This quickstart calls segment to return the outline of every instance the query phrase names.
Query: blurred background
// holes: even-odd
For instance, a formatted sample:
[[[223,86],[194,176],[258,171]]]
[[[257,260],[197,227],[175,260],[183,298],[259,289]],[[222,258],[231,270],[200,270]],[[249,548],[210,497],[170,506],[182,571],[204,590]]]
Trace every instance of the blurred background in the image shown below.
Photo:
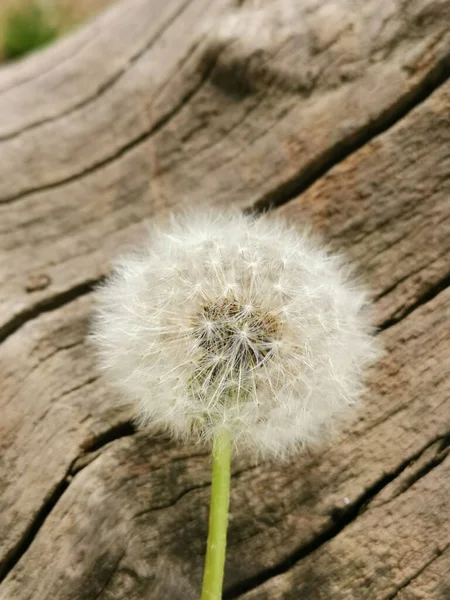
[[[91,17],[116,0],[0,0],[0,63],[17,59],[40,47],[45,46],[74,28],[87,19]]]

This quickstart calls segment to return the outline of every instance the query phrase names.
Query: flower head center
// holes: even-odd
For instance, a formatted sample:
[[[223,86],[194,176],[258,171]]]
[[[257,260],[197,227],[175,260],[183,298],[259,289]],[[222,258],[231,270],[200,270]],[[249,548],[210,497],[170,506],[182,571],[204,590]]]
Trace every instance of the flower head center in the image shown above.
[[[281,336],[282,328],[282,321],[280,316],[258,308],[246,302],[241,302],[232,295],[228,295],[205,304],[195,319],[195,335],[203,352],[203,362],[210,365],[214,372],[209,374],[211,379],[215,379],[220,376],[230,380],[236,378],[241,379],[246,377],[254,369],[262,366],[272,356],[274,347]],[[222,359],[219,364],[217,360],[218,355]]]

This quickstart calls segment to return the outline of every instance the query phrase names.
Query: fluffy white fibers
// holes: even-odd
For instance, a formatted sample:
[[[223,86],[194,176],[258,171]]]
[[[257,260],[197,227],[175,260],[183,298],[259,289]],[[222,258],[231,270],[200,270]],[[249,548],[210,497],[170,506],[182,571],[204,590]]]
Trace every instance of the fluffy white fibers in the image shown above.
[[[307,233],[298,231],[281,221],[265,217],[255,218],[231,211],[226,213],[193,212],[173,217],[169,227],[152,229],[147,245],[140,252],[119,260],[113,273],[97,294],[98,304],[92,334],[99,351],[102,367],[127,399],[138,402],[141,424],[157,423],[183,438],[194,437],[210,440],[219,429],[226,428],[231,432],[236,450],[246,449],[261,457],[287,456],[305,444],[317,441],[362,394],[362,370],[378,356],[367,312],[365,292],[351,282],[348,265],[339,257],[332,255]]]

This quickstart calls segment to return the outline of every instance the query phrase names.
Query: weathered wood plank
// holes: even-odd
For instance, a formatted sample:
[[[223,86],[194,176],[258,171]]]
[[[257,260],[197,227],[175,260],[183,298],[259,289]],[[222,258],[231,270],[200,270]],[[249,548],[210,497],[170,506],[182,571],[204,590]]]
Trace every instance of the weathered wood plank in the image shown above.
[[[299,555],[318,542],[318,549],[301,560],[295,567],[251,594],[251,598],[297,598],[298,591],[317,590],[317,598],[341,597],[353,590],[351,598],[385,598],[450,542],[448,519],[441,520],[448,506],[448,460],[436,467],[448,453],[450,360],[442,362],[449,336],[444,326],[450,315],[450,294],[444,292],[382,335],[389,353],[372,376],[370,400],[357,425],[349,428],[339,441],[323,452],[302,456],[283,466],[260,465],[252,468],[245,459],[235,460],[234,469],[227,578],[228,586],[242,586],[242,582]],[[158,560],[174,566],[182,580],[199,592],[207,521],[209,470],[207,451],[202,448],[184,448],[144,431],[108,445],[89,465],[77,473],[31,546],[0,588],[0,599],[51,597],[61,600],[102,597],[106,598],[153,597],[154,587],[170,576],[159,567]],[[390,488],[413,461],[423,456],[434,443],[434,451],[413,473],[409,472],[402,489]],[[361,516],[356,514],[371,500]]]
[[[0,114],[9,116],[0,120],[0,140],[9,139],[43,123],[58,119],[93,100],[111,86],[140,55],[150,48],[168,23],[178,15],[183,6],[187,5],[186,0],[168,3],[158,1],[132,0],[114,5],[108,12],[74,35],[63,38],[44,52],[39,52],[23,62],[2,68],[0,72]]]
[[[370,282],[377,302],[377,320],[379,324],[401,317],[431,289],[448,285],[450,241],[450,212],[449,208],[450,188],[450,86],[447,82],[442,88],[389,131],[387,135],[376,138],[331,171],[303,194],[299,199],[281,208],[280,213],[289,220],[311,223],[315,231],[319,231],[330,244],[361,265],[361,276]]]
[[[309,0],[292,14],[274,16],[275,9],[238,9],[240,27],[230,39],[221,32],[228,29],[219,18],[229,3],[209,3],[204,0],[192,0],[184,9],[181,0],[153,3],[134,0],[137,21],[156,23],[147,35],[160,34],[155,43],[145,50],[146,37],[135,35],[143,51],[133,61],[124,49],[129,65],[121,74],[115,49],[108,50],[120,36],[116,29],[133,17],[122,4],[117,6],[117,21],[108,13],[91,28],[95,41],[99,30],[111,29],[111,37],[93,42],[73,58],[74,67],[84,74],[77,86],[86,90],[86,103],[73,111],[67,103],[67,83],[59,69],[52,70],[48,86],[52,107],[62,106],[61,117],[39,125],[0,142],[0,285],[0,330],[4,336],[42,308],[101,276],[112,251],[137,236],[136,223],[177,205],[209,203],[245,206],[260,202],[280,202],[327,166],[403,114],[449,72],[449,1],[436,0],[380,5],[378,1],[326,3]],[[34,98],[39,79],[8,95],[2,108],[2,121],[8,123],[25,98]],[[114,79],[93,97],[85,78],[97,79],[99,66]],[[48,282],[30,294],[35,279]],[[326,31],[335,31],[335,38],[326,41]],[[269,42],[261,49],[261,31]],[[44,106],[41,118],[49,118]]]
[[[365,491],[376,486],[386,473],[393,475],[434,440],[447,434],[450,426],[448,415],[448,364],[439,360],[445,353],[448,333],[445,328],[448,317],[441,293],[437,310],[430,312],[431,302],[383,334],[389,356],[372,377],[372,392],[358,423],[351,425],[351,435],[344,436],[336,456],[330,449],[321,456],[305,458],[278,471],[276,478],[271,469],[261,467],[239,477],[244,483],[243,498],[236,487],[233,514],[241,519],[231,525],[230,534],[250,540],[238,554],[251,557],[244,563],[239,559],[230,567],[232,585],[286,559],[301,545],[313,543],[323,532],[333,528],[334,518],[347,507],[357,506]],[[63,479],[83,446],[112,427],[123,423],[124,415],[109,409],[110,395],[99,380],[89,383],[95,375],[90,355],[83,342],[91,303],[87,297],[28,324],[1,345],[12,371],[7,376],[15,401],[5,413],[10,439],[6,438],[12,483],[8,486],[4,506],[22,507],[22,513],[4,511],[11,548],[17,548],[23,534],[38,513],[41,504]],[[370,183],[370,172],[380,186],[391,177],[389,170],[373,171],[371,162],[366,162],[367,155],[373,156],[376,164],[384,165],[382,158],[387,149],[400,148],[405,142],[404,138],[420,134],[424,144],[429,130],[434,138],[442,115],[446,114],[442,100],[449,93],[443,88],[399,124],[376,141],[372,153],[365,148],[346,162],[361,159],[361,179]],[[258,501],[261,490],[288,490],[279,509],[273,501]],[[371,253],[360,252],[360,265],[363,270],[370,266]],[[337,221],[330,217],[322,222],[335,224],[337,232],[342,226],[341,211],[336,211]],[[438,157],[447,152],[445,144],[429,144]],[[17,478],[17,471],[29,478],[28,495],[23,496],[23,480]],[[306,195],[285,208],[285,212],[304,206]],[[207,457],[202,462],[202,483],[209,481]],[[205,527],[197,505],[192,511],[198,516],[194,527]],[[345,164],[328,175],[335,182],[338,173],[346,174]],[[392,230],[404,227],[400,218],[390,220]],[[21,563],[11,573],[34,572]],[[412,234],[410,252],[422,252]],[[24,452],[25,442],[28,446],[26,455],[14,466],[14,457]],[[356,211],[343,209],[349,225]],[[39,450],[44,440],[50,444],[45,455]],[[200,545],[205,541],[200,533],[193,542]],[[352,194],[347,194],[341,204],[341,209],[347,200],[352,203]],[[422,202],[425,220],[429,207],[428,202]],[[37,459],[24,469],[24,465],[30,460],[28,453]],[[441,276],[445,276],[447,265],[441,262]],[[26,409],[28,415],[20,428],[21,416]],[[30,407],[30,390],[37,398]],[[437,170],[429,170],[429,178],[434,178]],[[202,502],[205,506],[208,490],[205,489]],[[168,485],[167,494],[178,493]],[[280,523],[277,527],[266,527],[273,522]],[[266,546],[269,550],[269,557],[262,552]],[[261,557],[253,566],[254,555]],[[300,505],[300,516],[293,516]],[[326,487],[317,489],[317,481]],[[125,463],[124,474],[131,467]],[[390,199],[387,195],[386,206],[388,210]],[[255,513],[248,514],[249,505]],[[376,279],[377,269],[371,275]],[[64,453],[58,451],[64,445]]]
[[[123,425],[127,417],[115,408],[111,392],[103,386],[92,366],[92,357],[85,340],[91,303],[89,297],[72,303],[63,309],[43,316],[25,326],[18,335],[12,336],[1,346],[0,377],[2,382],[0,438],[2,450],[0,476],[1,509],[0,514],[0,566],[9,560],[12,551],[18,547],[45,503],[49,501],[65,478],[74,459],[107,431]]]
[[[435,598],[439,600],[444,600],[450,596],[450,584],[448,574],[450,571],[450,551],[448,547],[443,553],[432,561],[416,576],[409,581],[405,583],[404,587],[398,591],[397,600],[426,600],[430,598]]]
[[[85,339],[91,307],[90,285],[104,274],[114,253],[145,234],[144,220],[186,203],[248,206],[284,202],[347,153],[362,146],[279,212],[300,225],[308,220],[336,249],[346,251],[375,290],[376,312],[387,354],[373,372],[365,407],[335,445],[303,456],[286,465],[252,467],[244,457],[235,460],[227,578],[228,599],[257,586],[248,598],[296,598],[309,579],[317,588],[317,597],[360,598],[354,564],[376,600],[446,588],[443,564],[449,530],[438,523],[447,489],[436,489],[448,464],[444,440],[450,435],[448,325],[450,118],[449,84],[441,84],[447,70],[449,2],[434,0],[404,3],[306,2],[290,21],[280,12],[283,3],[270,3],[261,11],[239,8],[240,24],[230,40],[225,16],[207,30],[199,15],[210,21],[229,7],[230,3],[180,2],[150,3],[134,0],[130,5],[142,21],[122,50],[110,56],[105,49],[132,17],[124,2],[87,29],[60,46],[62,64],[58,66],[57,49],[49,50],[47,74],[44,53],[36,58],[36,77],[23,64],[15,80],[0,70],[9,81],[4,115],[16,115],[12,126],[25,131],[0,142],[0,167],[6,174],[0,185],[0,332],[1,428],[0,491],[0,570],[8,574],[0,589],[1,600],[52,597],[56,599],[197,598],[205,543],[209,469],[205,448],[182,448],[149,431],[132,434],[129,412],[116,409],[112,393],[98,377]],[[66,63],[87,82],[101,81],[107,88],[91,99],[95,85],[69,94],[72,83],[63,76]],[[26,86],[27,95],[55,87],[53,100],[31,110],[21,97]],[[79,54],[69,60],[65,43],[79,47]],[[365,534],[377,547],[373,564]],[[429,526],[434,545],[425,545],[424,530]],[[251,29],[252,22],[265,40],[263,48]],[[417,535],[416,542],[406,534],[409,525]],[[328,563],[337,554],[340,571]],[[445,581],[439,588],[435,568]],[[421,498],[430,508],[424,517]]]
[[[442,552],[450,547],[450,530],[448,519],[442,519],[442,515],[448,513],[450,461],[447,460],[411,488],[384,507],[370,508],[342,533],[283,575],[272,579],[263,587],[243,596],[249,600],[285,600],[303,597],[312,597],[322,600],[331,598],[351,600],[362,600],[376,598],[392,599],[399,597],[398,592],[440,556]],[[426,597],[442,600],[448,597],[450,578],[448,571],[435,588],[438,595]]]

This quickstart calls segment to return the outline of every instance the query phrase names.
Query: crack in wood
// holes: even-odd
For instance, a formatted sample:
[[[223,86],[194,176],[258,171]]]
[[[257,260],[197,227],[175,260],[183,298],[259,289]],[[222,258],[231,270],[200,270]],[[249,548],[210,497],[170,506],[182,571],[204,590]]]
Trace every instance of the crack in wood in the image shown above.
[[[414,474],[408,479],[406,487],[400,492],[403,493],[408,489],[438,466],[446,459],[450,452],[450,435],[442,438],[440,446],[437,453],[429,462],[424,465]]]
[[[383,598],[382,600],[394,600],[398,595],[401,591],[407,587],[423,573],[428,569],[431,564],[432,564],[450,548],[450,544],[447,544],[444,548],[440,549],[436,548],[436,554],[411,576],[407,578],[398,586],[396,590]]]
[[[376,302],[388,295],[393,291],[394,291],[404,282],[420,273],[431,266],[435,263],[440,259],[445,257],[450,251],[446,248],[443,252],[434,257],[429,261],[410,271],[398,279],[389,286],[385,288],[375,296],[374,295],[373,301]],[[385,247],[381,252],[388,250],[392,245]],[[409,234],[406,234],[403,238]]]
[[[112,442],[133,435],[137,432],[137,428],[132,420],[128,420],[118,424],[103,432],[94,438],[89,439],[82,445],[83,455],[86,454],[96,452],[102,449],[103,447]],[[77,459],[81,457],[77,457]]]
[[[214,69],[220,53],[215,54],[210,60],[205,62],[202,75],[198,83],[182,96],[178,104],[157,120],[148,131],[145,131],[124,145],[111,155],[99,160],[81,171],[57,181],[34,188],[29,189],[12,196],[0,198],[0,204],[8,204],[25,198],[33,194],[54,189],[66,184],[73,182],[115,162],[140,145],[148,141],[155,135],[184,108],[203,87],[209,79]]]
[[[118,71],[110,76],[94,93],[68,109],[57,115],[39,120],[17,131],[2,135],[0,135],[0,142],[9,140],[42,125],[56,121],[80,109],[98,99],[116,84],[129,69],[132,65],[140,59],[170,27],[176,20],[192,2],[194,0],[187,0],[170,16],[142,47],[133,55],[129,59]]]
[[[53,64],[48,68],[37,72],[31,72],[31,74],[15,81],[10,86],[0,87],[0,97],[20,87],[38,79],[46,76],[50,73],[76,58],[93,40],[90,38],[82,41],[76,49],[72,49],[72,52],[60,61]],[[10,65],[11,68],[14,65]]]
[[[347,138],[340,141],[334,146],[327,148],[322,154],[289,180],[275,189],[270,191],[250,207],[246,212],[259,214],[286,204],[298,197],[333,168],[366,145],[376,137],[385,132],[407,116],[412,110],[422,103],[447,81],[450,76],[450,53],[440,60],[421,82],[401,98],[396,103],[385,110],[380,116],[367,126],[355,132]]]
[[[108,444],[121,439],[136,434],[136,429],[134,425],[131,421],[127,421],[111,428],[86,443],[82,453],[73,460],[71,462],[64,476],[56,485],[53,491],[45,501],[24,533],[19,541],[9,552],[6,556],[4,561],[0,565],[0,584],[14,568],[31,545],[57,504],[69,487],[76,473],[80,472],[90,461],[77,469],[75,468],[78,461],[88,453],[95,453],[94,459],[99,455],[101,449]]]
[[[153,506],[147,509],[145,509],[133,515],[133,518],[138,518],[147,514],[167,509],[173,507],[184,497],[188,495],[193,492],[210,487],[211,483],[210,481],[188,487],[180,492],[177,496],[167,503]]]
[[[397,312],[393,316],[386,320],[379,326],[378,331],[383,331],[397,324],[419,308],[432,300],[447,288],[450,284],[450,275],[448,275],[432,286],[414,302],[410,304],[402,310]]]
[[[359,130],[327,150],[308,166],[288,181],[267,193],[245,212],[258,214],[283,205],[294,199],[310,187],[336,165],[361,148],[375,137],[386,131],[402,119],[413,109],[425,100],[438,88],[446,82],[450,75],[450,53],[440,60],[421,82],[395,104],[384,111],[379,117],[366,127]],[[0,199],[0,204],[10,203],[38,192],[54,189],[64,184],[72,182],[112,163],[149,139],[158,132],[184,108],[210,78],[215,68],[219,55],[226,49],[226,45],[213,55],[209,63],[203,67],[204,71],[199,83],[183,96],[178,104],[165,115],[160,118],[152,127],[127,143],[113,154],[95,163],[81,171],[58,181],[35,188],[29,189],[16,195]]]
[[[125,437],[129,437],[135,435],[138,430],[133,420],[126,420],[108,429],[96,436],[85,441],[81,446],[82,452],[73,460],[70,472],[71,478],[85,468],[98,457],[106,446]]]
[[[0,343],[4,341],[28,322],[38,317],[45,312],[50,312],[59,308],[91,292],[95,286],[102,282],[103,277],[82,282],[53,296],[46,298],[32,306],[25,309],[13,316],[10,320],[5,322],[0,328]]]
[[[174,498],[169,503],[152,506],[133,515],[133,519],[153,512],[158,511],[172,507],[180,501],[185,496],[192,492],[210,487],[211,483],[210,478],[208,481],[188,487],[183,490]],[[192,454],[178,458],[170,459],[170,465],[178,460],[190,460],[195,457],[206,457],[210,455],[210,451],[196,454]],[[236,471],[232,471],[231,477],[233,482],[243,474],[255,469],[256,465],[253,465]]]
[[[72,462],[62,480],[58,482],[29,525],[24,532],[21,538],[9,551],[6,555],[4,561],[0,563],[0,583],[6,578],[10,571],[12,571],[21,558],[28,549],[37,535],[46,520],[68,487],[70,482],[69,474],[72,467]]]
[[[399,487],[398,491],[390,496],[386,501],[377,504],[377,506],[382,506],[389,503],[404,493],[420,480],[431,472],[435,468],[444,462],[450,452],[450,434],[438,439],[435,443],[437,446],[436,453],[416,470],[406,477],[404,482]],[[414,466],[415,459],[407,466]],[[434,444],[425,448],[424,452],[432,447]]]

